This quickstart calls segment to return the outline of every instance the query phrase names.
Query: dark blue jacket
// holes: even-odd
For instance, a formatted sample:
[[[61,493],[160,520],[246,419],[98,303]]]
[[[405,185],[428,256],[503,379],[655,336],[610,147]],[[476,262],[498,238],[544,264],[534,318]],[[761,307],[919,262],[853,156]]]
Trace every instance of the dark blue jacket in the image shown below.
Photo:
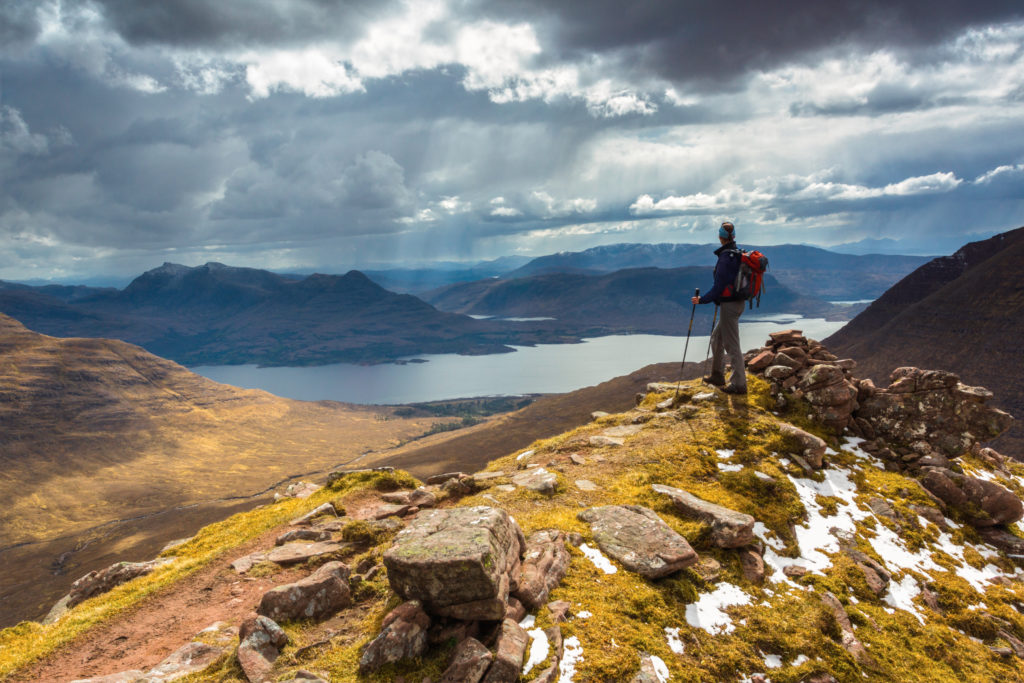
[[[740,265],[740,253],[734,240],[722,246],[714,252],[718,259],[714,271],[714,283],[710,291],[701,296],[699,300],[702,304],[714,302],[718,303],[738,300],[733,290]]]

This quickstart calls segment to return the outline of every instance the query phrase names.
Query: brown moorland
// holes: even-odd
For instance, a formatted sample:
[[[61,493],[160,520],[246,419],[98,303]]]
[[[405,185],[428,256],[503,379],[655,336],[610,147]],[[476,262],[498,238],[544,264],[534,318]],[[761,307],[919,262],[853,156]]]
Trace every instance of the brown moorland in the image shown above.
[[[243,390],[210,381],[130,344],[112,340],[50,337],[29,331],[14,319],[0,315],[0,497],[4,502],[0,518],[0,626],[26,618],[40,618],[78,576],[117,560],[149,558],[167,542],[257,502],[255,498],[287,479],[314,475],[355,461],[367,453],[400,444],[426,431],[437,418],[395,418],[393,408],[286,400],[262,391]]]

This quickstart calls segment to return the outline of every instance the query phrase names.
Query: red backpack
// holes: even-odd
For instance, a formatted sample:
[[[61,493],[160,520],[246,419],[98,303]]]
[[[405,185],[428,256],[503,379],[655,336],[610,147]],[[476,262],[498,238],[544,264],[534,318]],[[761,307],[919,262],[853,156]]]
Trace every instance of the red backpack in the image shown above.
[[[768,267],[768,258],[758,250],[749,252],[738,249],[740,257],[740,266],[738,270],[734,286],[734,290],[737,296],[750,302],[749,307],[753,309],[755,298],[759,307],[761,294],[764,288],[764,274]]]

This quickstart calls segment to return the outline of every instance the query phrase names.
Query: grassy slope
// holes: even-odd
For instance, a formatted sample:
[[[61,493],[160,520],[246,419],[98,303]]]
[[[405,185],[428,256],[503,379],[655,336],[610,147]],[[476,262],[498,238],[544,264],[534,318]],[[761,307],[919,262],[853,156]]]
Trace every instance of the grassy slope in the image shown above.
[[[535,444],[532,460],[560,471],[558,492],[549,499],[520,489],[508,494],[492,489],[447,505],[501,504],[527,532],[552,526],[590,538],[589,529],[575,518],[583,506],[626,503],[647,505],[690,541],[701,555],[721,562],[722,580],[738,586],[752,597],[750,605],[730,609],[735,631],[714,635],[686,624],[686,607],[714,587],[689,569],[659,581],[646,581],[626,571],[603,575],[574,548],[569,575],[550,597],[572,601],[574,614],[586,608],[594,616],[563,623],[563,633],[580,639],[584,655],[575,680],[629,680],[638,667],[637,650],[661,656],[676,680],[739,680],[740,675],[765,670],[763,654],[781,655],[784,666],[768,672],[776,683],[801,680],[815,671],[828,670],[841,681],[1021,680],[1019,661],[994,656],[985,645],[1003,644],[980,613],[986,611],[1010,622],[1019,637],[1024,631],[1024,617],[1014,607],[1024,599],[1022,582],[987,587],[982,595],[957,575],[964,565],[938,549],[936,528],[922,526],[911,513],[899,524],[871,516],[858,522],[856,545],[879,559],[867,542],[884,525],[893,527],[910,547],[928,549],[941,570],[896,572],[894,581],[910,574],[937,593],[944,616],[918,605],[924,624],[907,611],[894,610],[873,595],[852,563],[835,555],[831,567],[798,580],[800,588],[767,583],[762,589],[744,581],[735,553],[710,547],[703,524],[679,517],[664,500],[650,492],[651,483],[675,485],[757,517],[786,548],[781,555],[799,552],[790,525],[801,521],[805,511],[792,482],[804,475],[781,457],[792,447],[778,434],[776,417],[767,411],[766,384],[752,379],[749,403],[719,395],[712,401],[685,407],[681,415],[656,416],[621,448],[592,448],[587,438],[610,425],[628,423],[631,415],[614,415]],[[182,559],[168,568],[78,606],[67,618],[49,628],[27,623],[0,633],[0,675],[18,679],[14,671],[102,619],[111,619],[150,592],[261,531],[329,499],[357,494],[361,488],[388,486],[390,477],[353,475],[340,481],[341,490],[323,491],[308,501],[286,501],[245,513],[204,530],[189,544],[171,552]],[[356,605],[340,615],[351,626],[322,646],[296,653],[324,636],[317,624],[300,622],[285,625],[292,639],[276,666],[281,675],[300,667],[326,673],[335,681],[361,680],[353,673],[360,649],[377,631],[381,618],[398,602],[383,577],[359,586]],[[848,451],[826,456],[832,468],[843,468],[858,485],[858,504],[875,494],[888,499],[904,514],[910,502],[928,502],[916,481],[867,465]],[[827,589],[841,598],[874,662],[861,666],[843,650],[818,595]],[[436,676],[443,668],[451,646],[435,648],[422,660],[384,671],[373,680],[392,680],[396,675]],[[951,534],[971,566],[995,563],[1007,574],[1015,569],[1005,556],[981,558],[971,529],[958,526]],[[241,671],[231,656],[189,680],[240,681]],[[739,472],[719,472],[715,449],[735,449],[734,461],[746,466]],[[685,652],[671,653],[663,629],[678,626]],[[487,469],[510,472],[518,466],[514,452],[493,462]],[[389,544],[385,537],[350,559],[380,556]],[[572,483],[581,477],[598,483],[597,492],[583,493]],[[1012,465],[1016,480],[1007,484],[1021,494],[1024,467]],[[809,428],[798,407],[785,418]],[[587,465],[569,465],[569,453],[582,454]],[[752,474],[755,469],[776,478],[766,484]],[[539,627],[549,625],[545,609],[536,614]],[[980,463],[967,461],[965,467],[982,469]],[[808,660],[792,666],[799,654]],[[649,396],[646,406],[663,397]],[[700,390],[691,383],[687,395]]]

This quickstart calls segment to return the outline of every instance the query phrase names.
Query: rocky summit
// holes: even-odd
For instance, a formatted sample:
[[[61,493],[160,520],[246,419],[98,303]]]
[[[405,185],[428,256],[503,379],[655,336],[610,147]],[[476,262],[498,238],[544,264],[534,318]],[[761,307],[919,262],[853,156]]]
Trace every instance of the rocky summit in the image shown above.
[[[625,413],[596,412],[586,424],[500,457],[478,472],[450,472],[421,481],[390,467],[332,473],[321,488],[305,483],[297,494],[233,516],[166,550],[143,568],[120,566],[86,577],[48,625],[28,621],[0,633],[0,675],[7,680],[162,681],[188,676],[197,681],[583,682],[756,681],[823,683],[830,681],[1024,681],[1024,467],[985,445],[1013,423],[1009,414],[990,406],[991,393],[944,371],[904,367],[893,372],[886,387],[857,376],[857,367],[796,330],[785,330],[747,354],[748,396],[734,396],[694,383],[653,382]]]

